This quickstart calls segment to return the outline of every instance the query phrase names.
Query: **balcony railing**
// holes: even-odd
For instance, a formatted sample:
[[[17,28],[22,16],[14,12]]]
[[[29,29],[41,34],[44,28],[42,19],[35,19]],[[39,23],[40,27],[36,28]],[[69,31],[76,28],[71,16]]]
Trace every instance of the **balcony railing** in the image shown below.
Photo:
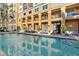
[[[22,20],[22,23],[26,22],[24,21],[26,20]]]
[[[40,19],[45,20],[49,19],[48,18],[48,16],[44,16]]]
[[[33,20],[36,21],[40,19],[36,18]]]
[[[71,12],[67,13],[67,16],[72,16],[79,15],[79,12]]]
[[[27,22],[31,22],[31,19],[28,19]]]
[[[75,11],[71,12],[67,12],[67,14],[65,18],[68,19],[79,18],[79,12]]]
[[[53,18],[60,18],[61,16],[61,14],[54,14],[50,17]]]
[[[53,5],[52,3],[53,7],[56,7],[54,8],[59,7],[63,5],[63,3],[53,3]]]

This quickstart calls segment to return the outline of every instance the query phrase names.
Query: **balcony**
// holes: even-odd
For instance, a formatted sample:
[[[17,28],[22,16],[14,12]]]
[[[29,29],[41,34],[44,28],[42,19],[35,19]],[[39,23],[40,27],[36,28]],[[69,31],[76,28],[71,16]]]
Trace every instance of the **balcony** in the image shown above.
[[[31,19],[28,19],[27,22],[31,22]]]
[[[35,23],[34,26],[34,30],[36,30],[37,31],[39,26],[38,23]]]
[[[28,8],[33,7],[33,3],[28,3]]]
[[[67,12],[66,20],[67,19],[72,19],[79,18],[79,12],[75,11],[71,12]]]
[[[57,14],[54,14],[50,17],[53,19],[57,18],[61,18],[61,13]]]
[[[43,23],[42,26],[42,31],[48,31],[48,23]]]
[[[66,3],[52,3],[52,4],[54,8],[59,7],[65,4]]]
[[[42,23],[48,22],[48,16],[42,16],[41,19]]]
[[[43,10],[47,9],[48,8],[48,4],[47,4],[43,6],[42,5]]]
[[[61,13],[54,13],[56,14],[52,14],[51,17],[52,21],[60,21],[61,19]]]
[[[22,14],[24,15],[22,16],[26,16],[26,12]]]
[[[22,27],[25,31],[26,29],[26,24],[22,24]]]
[[[30,14],[33,12],[31,11],[27,12]]]
[[[31,18],[32,20],[31,16],[28,16],[27,18],[27,22],[31,22]]]
[[[25,23],[25,20],[27,19],[23,18],[22,19],[22,23]]]
[[[36,8],[34,9],[36,13],[37,12],[39,11],[39,8]]]
[[[34,21],[39,21],[39,17],[38,14],[35,14],[34,17]]]
[[[22,20],[22,23],[25,23],[25,20]]]
[[[23,10],[25,11],[27,8],[27,3],[23,3]]]
[[[48,20],[48,12],[43,12],[41,16],[41,20]]]
[[[34,21],[34,23],[38,23],[39,22],[39,18],[35,18]]]
[[[67,6],[66,11],[66,17],[64,18],[69,19],[79,19],[79,4],[75,4]]]
[[[43,20],[47,20],[48,18],[48,16],[42,16],[41,20],[42,19]]]
[[[59,8],[57,9],[51,10],[51,21],[60,21],[61,19],[61,9]]]
[[[40,19],[38,18],[34,18],[34,21],[38,21]]]

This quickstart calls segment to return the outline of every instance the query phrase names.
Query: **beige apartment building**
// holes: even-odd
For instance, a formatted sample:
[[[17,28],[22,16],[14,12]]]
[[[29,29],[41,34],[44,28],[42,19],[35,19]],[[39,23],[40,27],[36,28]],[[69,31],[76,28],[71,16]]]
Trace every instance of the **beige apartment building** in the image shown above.
[[[77,34],[79,31],[79,3],[64,3],[66,4],[62,3],[38,3],[40,4],[36,3],[17,3],[15,8],[12,8],[16,10],[15,12],[16,14],[15,13],[16,17],[15,15],[16,23],[15,25],[16,29],[29,30],[27,31],[34,30],[39,30],[39,27],[41,31],[49,31],[58,30],[60,33],[61,29],[61,24],[66,24],[68,26],[68,30],[75,31]]]

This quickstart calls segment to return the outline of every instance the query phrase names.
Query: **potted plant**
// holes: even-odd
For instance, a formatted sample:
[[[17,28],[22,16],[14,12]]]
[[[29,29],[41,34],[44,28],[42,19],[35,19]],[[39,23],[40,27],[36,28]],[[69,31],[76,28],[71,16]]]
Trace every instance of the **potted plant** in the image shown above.
[[[65,34],[65,33],[67,30],[67,26],[64,24],[62,24],[61,27],[61,31],[62,33],[60,34]]]

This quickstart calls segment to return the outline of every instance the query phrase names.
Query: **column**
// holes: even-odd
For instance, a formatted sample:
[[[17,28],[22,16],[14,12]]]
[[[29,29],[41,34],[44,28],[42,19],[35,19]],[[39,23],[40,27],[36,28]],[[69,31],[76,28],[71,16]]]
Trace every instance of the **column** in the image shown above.
[[[28,30],[27,18],[27,16],[25,17],[26,19],[25,23],[26,21],[26,30]]]
[[[34,25],[33,21],[34,19],[33,14],[31,17],[32,21],[31,25],[32,23],[32,30],[34,30]]]
[[[22,21],[21,21],[20,26],[21,26],[21,30],[23,30]],[[22,19],[21,19],[22,20]]]
[[[62,7],[61,10],[61,24],[65,24],[65,20],[66,12],[66,7]]]
[[[19,8],[19,4],[17,2],[16,7],[16,27],[20,26],[19,25],[19,16],[18,12]],[[17,29],[18,29],[18,28],[17,27]]]
[[[65,21],[66,11],[66,7],[64,5],[61,9],[61,26],[65,27],[62,25],[65,25]],[[64,34],[62,33],[66,30],[61,28],[61,34]]]
[[[42,30],[41,19],[41,14],[39,12],[39,26],[40,30]]]
[[[51,31],[52,29],[51,18],[51,11],[49,9],[48,14],[48,31]]]

